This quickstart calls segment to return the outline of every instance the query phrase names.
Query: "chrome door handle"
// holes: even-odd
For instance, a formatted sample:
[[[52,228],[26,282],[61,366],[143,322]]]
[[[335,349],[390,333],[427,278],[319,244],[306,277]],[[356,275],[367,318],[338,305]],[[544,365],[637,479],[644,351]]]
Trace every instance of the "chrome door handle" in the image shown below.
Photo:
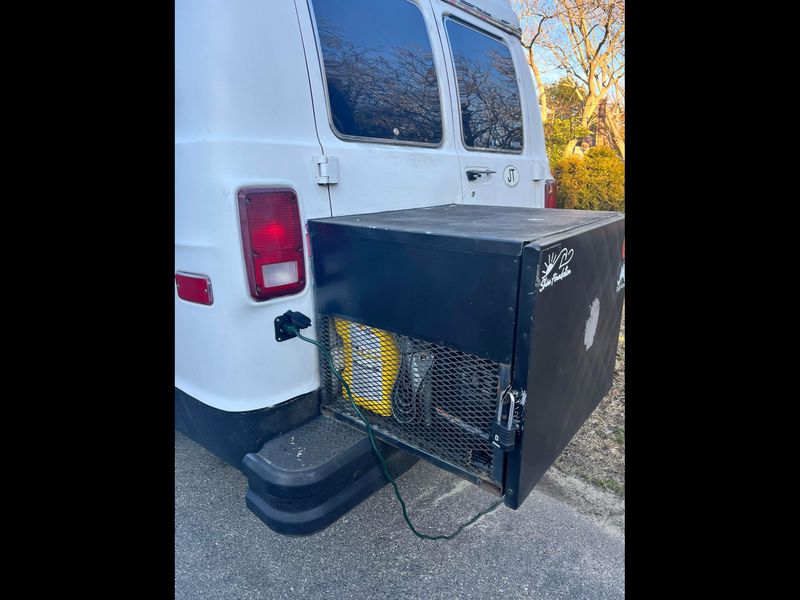
[[[469,181],[473,181],[479,177],[486,175],[493,174],[497,172],[487,168],[474,168],[472,169],[467,169],[466,174]]]

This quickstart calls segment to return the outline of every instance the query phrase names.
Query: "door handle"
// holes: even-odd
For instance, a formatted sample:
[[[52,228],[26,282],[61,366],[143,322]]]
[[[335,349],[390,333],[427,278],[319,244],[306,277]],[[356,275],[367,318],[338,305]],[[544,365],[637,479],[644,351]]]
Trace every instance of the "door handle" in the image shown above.
[[[497,172],[487,168],[472,168],[466,170],[466,174],[469,181],[473,181],[479,177],[481,177],[485,175],[494,174]]]

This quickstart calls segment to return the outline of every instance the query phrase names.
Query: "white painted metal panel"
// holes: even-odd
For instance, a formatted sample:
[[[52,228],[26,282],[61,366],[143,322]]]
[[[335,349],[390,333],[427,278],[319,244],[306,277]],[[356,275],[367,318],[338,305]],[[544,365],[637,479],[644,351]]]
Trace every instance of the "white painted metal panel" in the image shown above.
[[[346,139],[338,137],[331,126],[322,57],[319,51],[319,41],[316,27],[312,20],[313,7],[304,0],[296,0],[301,15],[301,25],[306,46],[319,135],[325,154],[337,157],[339,166],[339,183],[330,187],[332,215],[356,214],[462,202],[461,179],[454,174],[459,166],[455,143],[457,132],[453,125],[447,77],[444,65],[444,57],[431,7],[427,0],[412,0],[424,17],[438,75],[441,107],[443,114],[443,140],[440,148]]]
[[[175,75],[175,269],[209,275],[214,288],[214,304],[206,307],[175,299],[175,385],[204,403],[228,411],[246,411],[273,405],[318,388],[317,351],[309,344],[275,342],[272,319],[291,308],[313,315],[313,296],[307,262],[307,287],[301,294],[258,303],[249,296],[241,239],[236,194],[242,186],[289,186],[297,192],[302,220],[331,215],[327,189],[315,183],[314,158],[322,152],[316,136],[308,78],[294,3],[255,0],[178,0],[176,4]]]
[[[487,151],[468,149],[464,144],[460,129],[457,138],[456,146],[459,154],[459,175],[462,181],[463,203],[490,205],[544,207],[544,182],[550,175],[545,149],[544,136],[533,78],[518,39],[511,35],[474,16],[447,3],[436,0],[431,0],[442,40],[447,50],[446,55],[451,97],[458,99],[457,81],[451,49],[446,29],[446,19],[453,18],[503,42],[510,50],[519,86],[523,120],[524,147],[522,153]],[[496,16],[501,2],[472,2]],[[466,171],[475,170],[495,171],[471,182],[467,179]],[[451,103],[452,118],[461,128],[461,114],[457,100]],[[509,172],[509,166],[516,172],[519,179],[510,186],[504,180],[504,175]],[[508,4],[508,11],[513,12]]]

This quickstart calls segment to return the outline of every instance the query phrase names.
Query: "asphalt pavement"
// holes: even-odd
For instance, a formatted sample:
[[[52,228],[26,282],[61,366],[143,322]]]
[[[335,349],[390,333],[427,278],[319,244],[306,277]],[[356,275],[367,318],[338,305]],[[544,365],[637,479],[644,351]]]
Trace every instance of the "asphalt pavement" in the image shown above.
[[[286,537],[273,532],[244,506],[247,483],[243,474],[178,432],[175,436],[175,599],[404,599],[615,599],[624,597],[624,535],[619,529],[603,525],[574,510],[571,506],[535,490],[517,512],[502,506],[450,541],[421,541],[407,529],[398,503],[387,485],[328,528],[309,537]],[[422,460],[397,480],[417,529],[429,533],[447,533],[495,500],[494,496]]]

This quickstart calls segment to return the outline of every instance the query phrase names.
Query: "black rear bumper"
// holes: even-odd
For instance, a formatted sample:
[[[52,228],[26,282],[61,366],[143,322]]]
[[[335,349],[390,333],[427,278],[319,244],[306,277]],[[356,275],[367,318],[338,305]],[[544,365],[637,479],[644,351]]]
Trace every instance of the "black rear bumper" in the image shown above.
[[[244,472],[250,486],[245,498],[247,507],[275,532],[288,535],[309,535],[326,527],[388,483],[366,435],[320,414],[318,392],[307,394],[270,408],[237,413],[218,410],[203,403],[176,388],[175,393],[176,428],[220,458]],[[417,458],[385,443],[378,442],[392,477],[398,477],[416,463]]]
[[[246,454],[241,467],[248,479],[249,487],[246,497],[247,507],[273,530],[286,535],[308,535],[325,528],[379,489],[388,483],[367,437],[342,424],[322,416],[316,420],[269,442],[257,453]],[[392,476],[397,477],[416,463],[416,457],[378,441],[382,453]],[[335,436],[346,438],[339,448],[332,449],[329,444]],[[324,435],[317,432],[317,422],[324,422],[326,429]],[[295,458],[299,448],[306,452],[304,460]]]

